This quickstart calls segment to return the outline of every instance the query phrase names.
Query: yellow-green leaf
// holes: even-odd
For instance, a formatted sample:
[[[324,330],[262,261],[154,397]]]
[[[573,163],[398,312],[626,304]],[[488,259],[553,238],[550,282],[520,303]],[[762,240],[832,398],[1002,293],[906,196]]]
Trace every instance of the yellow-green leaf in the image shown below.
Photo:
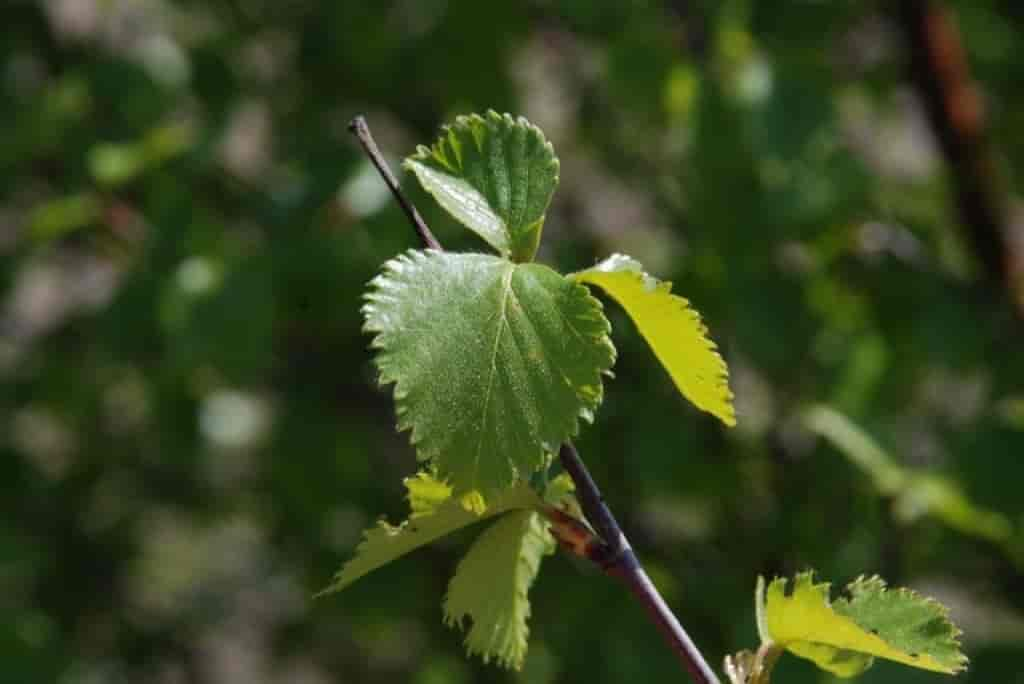
[[[786,648],[789,652],[813,662],[820,668],[842,678],[852,678],[864,672],[874,663],[874,656],[847,649],[839,649],[829,645],[808,641],[791,642]]]
[[[486,663],[493,659],[502,666],[517,669],[521,667],[528,645],[530,606],[527,593],[538,573],[542,557],[555,551],[555,543],[547,528],[547,521],[537,513],[525,510],[508,513],[483,532],[460,562],[444,602],[445,622],[451,626],[463,626],[470,619],[465,645],[470,654],[479,654]]]
[[[671,293],[671,283],[659,281],[646,273],[638,262],[627,256],[615,254],[592,268],[569,275],[570,279],[599,287],[623,307],[683,395],[699,408],[712,414],[731,427],[736,423],[726,364],[707,335],[707,329],[697,312],[690,307],[687,300]]]
[[[363,541],[357,546],[354,557],[345,564],[328,587],[321,594],[333,593],[342,589],[371,572],[418,548],[474,523],[516,509],[534,509],[542,502],[539,496],[524,483],[502,491],[484,511],[476,512],[467,509],[463,502],[449,495],[441,498],[449,488],[429,475],[422,474],[406,479],[412,513],[407,521],[395,526],[383,520],[378,521],[377,525],[365,531]]]
[[[849,677],[860,673],[871,664],[871,655],[931,671],[954,674],[965,667],[966,659],[960,651],[957,639],[960,631],[948,620],[946,608],[907,589],[888,590],[880,577],[860,578],[846,587],[851,597],[830,602],[829,583],[814,583],[812,572],[797,574],[790,593],[786,593],[787,579],[775,579],[765,588],[764,579],[758,578],[758,624],[762,641],[775,643],[839,676]]]

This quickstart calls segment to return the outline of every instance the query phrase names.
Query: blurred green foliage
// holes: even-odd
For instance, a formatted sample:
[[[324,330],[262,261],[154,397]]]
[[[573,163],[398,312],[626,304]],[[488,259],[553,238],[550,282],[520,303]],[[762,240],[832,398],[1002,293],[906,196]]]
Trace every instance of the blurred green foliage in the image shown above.
[[[579,448],[663,592],[712,661],[756,642],[752,595],[756,576],[814,568],[838,584],[868,572],[938,597],[964,629],[971,668],[960,681],[1024,683],[1024,410],[1024,325],[1001,292],[986,284],[958,226],[948,175],[906,75],[903,45],[885,4],[799,0],[616,3],[552,0],[494,4],[461,0],[313,1],[7,0],[0,13],[0,486],[0,682],[413,682],[633,682],[682,677],[672,655],[619,586],[562,556],[549,560],[534,589],[531,646],[523,674],[508,674],[463,658],[458,634],[442,627],[439,603],[465,538],[446,541],[367,578],[341,596],[313,601],[378,513],[398,521],[405,508],[399,482],[414,469],[413,451],[394,426],[391,398],[376,386],[359,311],[361,291],[382,263],[416,240],[345,130],[351,116],[363,112],[394,161],[434,138],[439,123],[487,107],[524,115],[542,127],[561,159],[561,182],[538,259],[569,273],[615,250],[633,254],[700,309],[732,368],[740,426],[727,431],[680,399],[625,317],[609,307],[621,356],[595,426],[585,430]],[[1014,197],[1024,166],[1024,16],[1014,1],[951,3],[991,116],[991,133]],[[966,506],[998,516],[999,537],[906,509],[907,497],[807,428],[808,404],[824,405],[875,441],[902,484],[939,484]],[[408,184],[426,218],[451,249],[483,248]],[[927,682],[936,676],[879,664],[864,682]],[[780,663],[779,682],[828,682],[807,663]]]

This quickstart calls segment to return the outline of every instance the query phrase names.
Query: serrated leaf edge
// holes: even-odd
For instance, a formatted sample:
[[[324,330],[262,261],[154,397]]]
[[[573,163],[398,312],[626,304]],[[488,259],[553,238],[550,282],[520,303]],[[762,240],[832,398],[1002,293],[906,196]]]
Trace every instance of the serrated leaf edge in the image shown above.
[[[510,229],[506,222],[488,202],[481,192],[470,185],[463,177],[460,169],[463,164],[462,146],[458,135],[461,130],[470,135],[479,148],[483,142],[479,135],[480,126],[520,126],[526,129],[527,135],[535,137],[546,152],[550,154],[549,168],[553,169],[552,189],[540,217],[528,225],[527,233],[536,230],[538,241],[540,229],[546,220],[547,211],[560,180],[560,162],[551,143],[540,128],[524,117],[489,109],[484,114],[474,113],[456,116],[452,123],[442,125],[440,134],[432,145],[417,145],[415,152],[403,161],[403,167],[416,175],[426,191],[454,218],[482,238],[504,257],[510,257],[516,262],[531,261],[537,247],[536,240],[526,254],[514,254]],[[426,163],[432,160],[443,166],[453,178],[464,183],[501,223],[505,239],[501,240],[485,235],[463,221],[446,207],[435,191],[422,182],[416,164],[429,169]],[[445,149],[447,143],[456,158],[453,163]]]
[[[420,427],[407,417],[407,408],[401,401],[408,395],[402,378],[389,370],[386,346],[382,338],[384,330],[370,323],[377,304],[388,299],[387,290],[395,286],[389,272],[399,273],[407,267],[426,260],[432,255],[453,254],[433,249],[418,250],[410,249],[385,263],[381,272],[369,282],[361,312],[364,316],[363,333],[373,335],[369,347],[378,352],[375,356],[375,364],[379,371],[378,384],[383,387],[393,385],[392,394],[395,402],[396,426],[399,432],[410,431],[409,442],[416,449],[419,462],[430,461],[429,456],[422,455],[418,447],[425,437]],[[602,376],[611,374],[611,369],[617,358],[617,351],[610,337],[611,325],[604,313],[604,304],[592,294],[588,288],[577,282],[571,282],[574,292],[593,309],[594,315],[587,318],[601,323],[602,333],[593,342],[605,348],[610,356],[608,368],[599,372],[592,395],[578,394],[578,400],[582,404],[568,426],[568,431],[561,441],[576,437],[580,430],[580,420],[593,424],[594,413],[603,402],[604,392]],[[480,515],[488,506],[484,492],[471,490],[457,493],[464,507]],[[560,446],[559,444],[542,444],[545,453],[534,472],[547,467]],[[514,475],[508,487],[527,477],[531,473],[519,473],[515,464],[509,463]],[[523,266],[509,261],[510,271]],[[479,255],[494,258],[492,255]]]
[[[848,620],[868,636],[881,642],[889,649],[900,651],[875,632],[871,626],[862,624],[846,613],[836,610],[836,603],[844,602],[848,604],[853,596],[853,586],[866,576],[862,575],[846,586],[846,596],[841,596],[834,603],[831,599],[831,582],[814,583],[814,571],[806,571],[797,574],[792,580],[790,593],[786,593],[791,580],[785,577],[775,577],[766,587],[763,578],[759,576],[758,586],[755,596],[759,632],[761,632],[763,615],[764,632],[760,634],[763,642],[774,642],[788,649],[788,644],[784,641],[777,641],[768,630],[766,595],[776,583],[781,583],[783,593],[788,599],[797,589],[798,584],[805,583],[822,600],[824,607],[839,616]],[[935,669],[900,660],[894,661],[905,665],[947,674],[957,674],[965,669],[969,659],[960,651],[959,637],[963,632],[948,619],[948,608],[936,600],[921,595],[908,588],[890,589],[881,577],[876,575],[868,577],[866,581],[876,580],[886,587],[884,591],[899,592],[927,605],[937,606],[939,615],[950,629],[949,638],[958,651],[958,663],[952,668]],[[855,650],[856,652],[892,660],[884,656],[834,645],[824,641],[797,640],[789,643],[801,643],[819,644],[840,650]]]
[[[846,606],[851,605],[856,599],[858,589],[862,586],[867,586],[878,591],[879,594],[895,594],[901,597],[905,597],[918,604],[932,608],[936,614],[948,628],[949,632],[943,639],[949,646],[955,648],[959,654],[958,663],[954,668],[953,673],[965,670],[970,659],[961,652],[962,645],[960,641],[963,632],[950,618],[949,608],[934,598],[923,595],[907,587],[890,587],[884,578],[877,575],[861,575],[846,585],[843,595],[838,598],[831,605],[833,609],[852,620],[864,629],[870,630],[870,626],[863,624],[857,620],[856,616],[847,612]]]
[[[532,612],[528,594],[529,590],[539,574],[541,562],[545,556],[552,554],[556,543],[548,530],[548,523],[538,513],[531,511],[512,511],[492,522],[489,528],[481,533],[481,538],[491,529],[498,525],[510,514],[525,514],[522,531],[517,540],[516,567],[514,574],[514,591],[516,596],[512,604],[522,606],[522,613],[512,618],[517,622],[521,622],[522,640],[528,643],[530,631],[528,622]],[[526,648],[517,656],[491,651],[489,646],[484,645],[476,640],[483,637],[473,632],[473,626],[466,630],[465,620],[471,617],[470,612],[452,613],[449,606],[449,597],[451,589],[463,567],[461,560],[455,574],[449,584],[449,590],[442,603],[444,614],[443,622],[446,626],[466,631],[464,643],[470,655],[479,655],[485,664],[489,663],[492,657],[501,666],[516,670],[521,669]],[[535,558],[525,553],[525,545],[529,536],[536,532],[544,536],[547,545]],[[472,552],[472,547],[467,555]]]
[[[411,511],[409,518],[397,525],[392,525],[383,517],[377,520],[375,525],[364,530],[360,542],[327,587],[315,594],[316,598],[341,591],[365,576],[416,550],[456,531],[483,520],[516,510],[533,510],[542,505],[543,501],[528,485],[520,484],[503,491],[486,510],[478,513],[466,509],[462,504],[449,498],[434,508],[432,512],[417,515]],[[416,534],[421,526],[429,524],[431,518],[449,512],[468,516],[446,531],[408,548],[387,561],[376,565],[354,576],[347,576],[353,565],[371,551],[371,546],[377,542],[376,535],[383,534],[387,539],[410,533]],[[456,507],[456,511],[446,511],[444,507]]]
[[[692,307],[688,299],[672,292],[672,282],[661,280],[647,273],[639,262],[625,254],[615,253],[588,269],[569,274],[565,277],[604,290],[600,283],[592,283],[585,280],[587,272],[599,272],[611,274],[630,273],[637,277],[646,292],[657,292],[666,294],[671,302],[693,322],[704,348],[712,357],[716,375],[712,381],[714,390],[725,409],[720,412],[698,402],[686,391],[670,370],[669,374],[680,392],[694,405],[717,416],[729,427],[736,426],[735,407],[733,403],[734,395],[729,385],[728,367],[699,312]],[[662,358],[657,345],[644,332],[639,321],[633,319],[637,327],[660,363],[668,372],[669,368]],[[613,293],[608,292],[609,296],[618,302],[632,319],[632,313]]]

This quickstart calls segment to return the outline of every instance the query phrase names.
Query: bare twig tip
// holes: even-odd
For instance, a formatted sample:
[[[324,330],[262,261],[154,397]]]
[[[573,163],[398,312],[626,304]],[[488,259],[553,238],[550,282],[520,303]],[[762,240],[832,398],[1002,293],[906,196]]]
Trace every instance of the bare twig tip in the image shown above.
[[[352,134],[359,135],[366,127],[366,121],[364,115],[360,114],[355,116],[349,123],[347,128]]]

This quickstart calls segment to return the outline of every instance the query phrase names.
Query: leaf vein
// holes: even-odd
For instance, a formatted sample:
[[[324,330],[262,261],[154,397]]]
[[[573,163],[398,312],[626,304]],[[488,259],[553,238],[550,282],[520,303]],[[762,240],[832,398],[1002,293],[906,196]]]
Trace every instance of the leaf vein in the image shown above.
[[[507,313],[508,298],[511,290],[511,283],[514,267],[508,269],[502,279],[501,305],[499,309],[498,323],[491,355],[490,370],[488,374],[481,414],[479,437],[473,460],[473,474],[472,481],[476,482],[484,439],[487,433],[486,427],[488,410],[495,377],[497,373],[497,358],[503,331],[508,326]]]

